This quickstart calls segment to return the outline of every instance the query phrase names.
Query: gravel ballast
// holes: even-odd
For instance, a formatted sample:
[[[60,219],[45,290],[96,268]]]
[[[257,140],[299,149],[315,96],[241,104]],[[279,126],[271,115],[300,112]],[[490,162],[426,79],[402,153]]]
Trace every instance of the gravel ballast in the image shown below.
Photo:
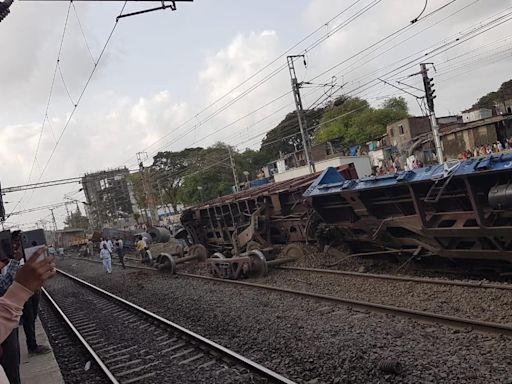
[[[475,287],[468,287],[388,280],[366,277],[339,275],[302,271],[275,269],[267,277],[256,279],[251,279],[251,282],[340,297],[425,311],[454,316],[500,323],[512,323],[512,290]]]
[[[58,261],[60,268],[127,299],[221,344],[300,383],[508,383],[512,373],[512,352],[510,338],[433,325],[387,315],[351,310],[343,306],[316,300],[182,277],[177,278],[148,271],[122,270],[115,266],[112,276],[104,275],[100,264],[67,259]],[[391,374],[378,369],[379,364],[389,359],[402,363],[402,374]]]

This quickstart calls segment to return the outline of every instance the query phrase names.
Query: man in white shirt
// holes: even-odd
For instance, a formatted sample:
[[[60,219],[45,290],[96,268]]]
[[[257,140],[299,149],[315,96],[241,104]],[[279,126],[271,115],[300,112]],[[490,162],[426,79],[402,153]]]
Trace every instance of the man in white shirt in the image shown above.
[[[111,252],[107,249],[107,244],[103,244],[103,246],[101,250],[100,251],[100,257],[102,260],[104,269],[107,274],[111,274],[112,270],[111,263]]]

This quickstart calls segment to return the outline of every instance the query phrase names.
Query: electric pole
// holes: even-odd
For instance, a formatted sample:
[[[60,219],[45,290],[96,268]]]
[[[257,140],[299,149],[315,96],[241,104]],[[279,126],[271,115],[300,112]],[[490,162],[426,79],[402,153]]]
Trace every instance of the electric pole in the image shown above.
[[[5,217],[5,211],[2,192],[1,183],[0,184],[0,221],[2,224],[2,229],[4,228],[3,225],[5,224],[3,224],[6,218]]]
[[[151,225],[151,220],[150,216],[148,216],[149,200],[148,195],[148,189],[146,185],[146,174],[144,171],[144,162],[148,157],[148,156],[147,152],[137,152],[137,161],[139,164],[139,171],[142,178],[142,189],[144,192],[144,200],[146,207],[144,207],[144,211],[146,218],[146,225]],[[151,211],[150,213],[149,215],[151,215]]]
[[[433,79],[428,77],[428,68],[426,67],[427,63],[420,63],[420,73],[422,76],[425,92],[428,109],[429,110],[433,136],[436,150],[436,155],[438,159],[439,164],[444,164],[444,157],[441,140],[439,132],[439,128],[435,114],[434,105],[434,99],[437,97],[434,95],[435,91],[433,88]]]
[[[304,63],[306,66],[305,55],[293,55],[291,56],[287,56],[287,61],[290,74],[291,82],[294,98],[300,131],[301,133],[304,152],[306,161],[308,165],[309,171],[310,174],[315,172],[315,168],[310,158],[309,147],[309,141],[307,135],[307,123],[304,117],[304,112],[300,92],[300,88],[302,84],[297,81],[296,73],[295,71],[294,60],[297,58],[304,58]]]
[[[57,224],[56,219],[54,213],[54,208],[52,208],[51,210],[50,208],[52,219],[53,224],[54,228],[55,233],[57,230]]]
[[[68,204],[66,203],[64,204],[65,208],[68,222],[69,227],[73,227],[72,220],[68,206]]]
[[[230,160],[231,168],[232,169],[235,186],[235,192],[239,192],[239,183],[236,171],[236,169],[234,161],[232,154],[231,149],[228,144],[228,151]]]
[[[54,213],[54,208],[50,208],[52,218],[53,226],[53,239],[52,243],[56,246],[57,238],[57,224],[56,219]]]

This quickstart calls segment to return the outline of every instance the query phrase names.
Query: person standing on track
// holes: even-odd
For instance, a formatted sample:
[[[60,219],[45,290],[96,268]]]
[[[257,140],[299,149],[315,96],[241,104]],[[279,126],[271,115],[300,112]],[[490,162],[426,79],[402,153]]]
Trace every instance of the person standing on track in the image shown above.
[[[139,253],[141,257],[141,261],[143,264],[146,263],[146,258],[147,260],[146,253],[146,248],[147,246],[145,241],[142,236],[138,236],[138,240],[136,244],[136,248]]]
[[[111,254],[112,254],[114,249],[113,248],[113,244],[110,238],[108,238],[106,243],[107,245],[107,247]]]
[[[123,269],[127,269],[126,268],[124,261],[124,244],[122,239],[120,238],[119,237],[116,241],[116,246],[119,259]]]
[[[111,253],[108,248],[107,244],[103,244],[103,247],[100,252],[100,257],[102,260],[104,269],[107,274],[111,274],[112,272],[111,259]]]

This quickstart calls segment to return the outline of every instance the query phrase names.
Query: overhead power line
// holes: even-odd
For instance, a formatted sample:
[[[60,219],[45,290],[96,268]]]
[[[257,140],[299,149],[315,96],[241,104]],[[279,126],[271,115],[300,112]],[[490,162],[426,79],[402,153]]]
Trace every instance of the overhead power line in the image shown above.
[[[254,75],[252,75],[227,93],[184,122],[180,124],[169,133],[161,137],[149,146],[145,148],[146,150],[150,148],[167,137],[175,134],[175,138],[168,141],[153,152],[155,153],[171,144],[175,144],[177,140],[181,140],[194,131],[194,125],[188,130],[180,133],[179,129],[195,120],[198,115],[211,108],[212,105],[216,104],[241,86],[247,83],[249,79],[253,78],[292,50],[292,47],[260,70]],[[243,98],[287,68],[287,65],[281,65],[275,69],[257,82],[231,100],[220,107],[202,120],[199,124],[203,125],[228,108]],[[371,2],[342,22],[331,31],[326,33],[302,50],[303,53],[307,53],[314,49],[322,43],[348,25],[380,3],[383,0],[372,0]],[[357,0],[340,12],[336,17],[337,18],[362,0]],[[315,33],[325,28],[326,22],[312,33],[300,41],[302,42]],[[132,157],[124,162],[129,162]],[[298,46],[300,42],[295,45],[293,46]]]
[[[101,50],[97,60],[86,81],[84,86],[81,91],[75,105],[69,115],[60,134],[57,139],[57,141],[51,150],[50,155],[43,168],[40,175],[39,179],[40,181],[45,172],[58,146],[61,141],[63,136],[67,129],[81,101],[100,62],[117,27],[118,23],[118,19],[117,18]],[[127,0],[125,0],[122,8],[120,12],[120,16],[122,14],[126,6]]]
[[[44,114],[34,155],[31,167],[28,178],[26,183],[30,183],[36,162],[37,162],[37,157],[40,147],[44,129],[45,123],[47,121],[49,121],[48,112],[52,97],[57,73],[61,56],[64,39],[66,32],[68,24],[71,2],[70,2],[68,6],[64,23],[62,34],[60,39],[58,51],[56,59],[53,73],[50,85],[47,102],[44,110]],[[25,193],[15,205],[12,211],[16,210],[23,200],[26,194]],[[9,214],[7,217],[11,215]]]

